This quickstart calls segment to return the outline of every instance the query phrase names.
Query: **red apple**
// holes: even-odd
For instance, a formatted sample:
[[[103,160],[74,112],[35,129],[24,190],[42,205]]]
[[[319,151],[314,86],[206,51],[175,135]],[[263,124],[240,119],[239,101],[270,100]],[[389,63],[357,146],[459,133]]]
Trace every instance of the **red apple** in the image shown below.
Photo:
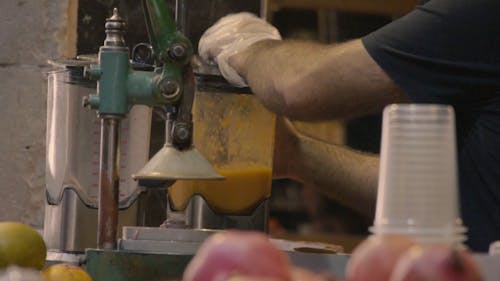
[[[475,261],[470,253],[465,250],[451,247],[447,245],[421,245],[410,248],[400,259],[395,268],[391,277],[390,281],[426,281],[430,280],[435,281],[482,281],[483,278]]]
[[[218,233],[211,236],[204,242],[185,270],[183,277],[183,281],[223,281],[232,276],[242,276],[253,279],[259,278],[268,280],[284,281],[288,281],[292,279],[291,270],[291,265],[287,255],[276,248],[265,234],[257,232],[249,232],[232,230]]]
[[[395,265],[402,254],[411,247],[417,244],[415,241],[407,236],[401,235],[390,234],[386,235],[373,235],[361,242],[354,250],[348,262],[346,270],[346,281],[388,281]]]

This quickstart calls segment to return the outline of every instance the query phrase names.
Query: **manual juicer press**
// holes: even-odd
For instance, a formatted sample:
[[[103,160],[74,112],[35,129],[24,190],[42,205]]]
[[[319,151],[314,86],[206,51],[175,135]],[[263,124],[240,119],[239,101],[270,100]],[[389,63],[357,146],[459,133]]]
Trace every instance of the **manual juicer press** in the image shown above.
[[[97,250],[94,244],[84,246],[86,265],[95,280],[139,280],[150,268],[152,276],[168,276],[179,273],[204,239],[218,229],[232,228],[266,230],[268,211],[266,202],[270,194],[274,125],[274,115],[265,110],[253,96],[246,93],[227,93],[227,85],[215,70],[193,59],[191,43],[177,31],[163,0],[142,0],[151,46],[149,56],[155,59],[148,65],[131,63],[124,39],[125,23],[116,10],[106,22],[106,39],[99,52],[98,59],[85,57],[66,63],[64,73],[74,78],[74,71],[84,71],[86,87],[77,89],[79,95],[67,95],[73,100],[85,96],[84,105],[96,110],[99,119],[93,120],[91,134],[95,131],[95,120],[100,123],[100,139],[92,144],[100,143],[99,158],[91,160],[98,163],[99,169],[88,177],[98,180],[96,189],[93,182],[93,201],[85,200],[89,193],[88,184],[83,181],[67,182],[67,174],[54,177],[63,181],[52,181],[53,187],[48,189],[48,195],[58,194],[59,201],[50,199],[48,209],[57,209],[47,214],[59,214],[46,217],[46,234],[55,227],[63,234],[67,234],[57,222],[62,220],[77,233],[80,220],[74,221],[82,209],[95,211],[97,206]],[[139,227],[133,211],[124,216],[140,194],[149,187],[168,187],[167,221],[160,227]],[[143,165],[149,147],[144,141],[149,135],[150,109],[142,107],[142,118],[136,118],[134,112],[138,110],[135,105],[143,105],[162,110],[165,120],[165,145],[139,172],[125,170],[132,175],[138,184],[132,183],[129,189],[125,188],[122,166]],[[126,143],[142,137],[140,145],[128,146],[141,151],[140,157],[122,159]],[[65,244],[54,244],[62,251],[81,251],[83,243],[75,247],[66,247],[72,237],[66,237]],[[124,223],[122,239],[118,239],[118,218],[133,217]],[[58,158],[60,149],[53,149],[47,155],[48,163]],[[138,263],[144,267],[139,276],[125,269],[138,267]],[[97,95],[87,95],[93,85],[91,80],[97,80]],[[64,77],[62,85],[67,88],[75,84],[73,80]],[[66,157],[76,150],[86,152],[86,147],[76,146],[62,157]],[[215,168],[192,146],[194,142]],[[49,115],[55,121],[60,114],[59,109]],[[160,269],[171,263],[175,264],[174,268]],[[79,115],[72,122],[83,122]],[[74,106],[65,114],[76,112]],[[66,143],[72,143],[76,138],[69,138]],[[64,203],[67,208],[57,208]],[[77,157],[70,163],[78,163]],[[59,168],[68,164],[63,161]],[[195,77],[197,90],[195,94]]]

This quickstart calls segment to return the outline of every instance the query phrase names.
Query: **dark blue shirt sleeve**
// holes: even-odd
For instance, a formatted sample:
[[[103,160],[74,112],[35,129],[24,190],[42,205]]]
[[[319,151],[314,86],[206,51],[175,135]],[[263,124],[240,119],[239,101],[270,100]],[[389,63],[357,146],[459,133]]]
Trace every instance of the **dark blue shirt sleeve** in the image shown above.
[[[371,56],[398,85],[416,102],[448,103],[459,106],[464,102],[469,103],[472,98],[470,94],[471,90],[476,91],[475,98],[487,98],[495,95],[494,90],[500,88],[500,15],[500,1],[492,0],[434,0],[416,8],[413,12],[374,32],[361,39],[364,45]]]

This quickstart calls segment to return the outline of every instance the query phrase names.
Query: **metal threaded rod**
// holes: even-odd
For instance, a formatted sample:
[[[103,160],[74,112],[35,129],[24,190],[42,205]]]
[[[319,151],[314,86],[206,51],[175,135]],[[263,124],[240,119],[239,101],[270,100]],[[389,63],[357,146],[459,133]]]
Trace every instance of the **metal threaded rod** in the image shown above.
[[[100,158],[99,191],[98,222],[98,249],[116,249],[117,241],[119,190],[119,145],[120,117],[115,115],[106,115],[101,117],[101,135]]]
[[[188,9],[187,5],[186,0],[176,0],[176,1],[175,22],[178,29],[181,33],[186,34],[187,30],[187,9]]]

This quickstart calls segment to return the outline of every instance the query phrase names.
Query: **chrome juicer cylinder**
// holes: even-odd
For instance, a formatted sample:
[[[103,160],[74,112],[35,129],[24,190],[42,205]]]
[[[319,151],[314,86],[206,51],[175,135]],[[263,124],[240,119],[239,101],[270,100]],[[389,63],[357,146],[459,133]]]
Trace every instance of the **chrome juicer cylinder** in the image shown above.
[[[99,193],[98,186],[100,135],[100,122],[95,112],[85,109],[82,105],[82,98],[96,91],[96,82],[83,78],[83,68],[95,61],[94,57],[83,57],[76,59],[66,59],[50,62],[57,68],[48,75],[46,158],[46,181],[47,197],[44,228],[44,237],[49,250],[65,252],[82,252],[87,248],[96,247],[97,219],[97,210]],[[130,175],[142,168],[148,159],[151,116],[151,109],[145,106],[135,106],[121,125],[120,154],[121,170],[119,200],[121,225],[137,225],[138,210],[136,201],[142,190]]]

